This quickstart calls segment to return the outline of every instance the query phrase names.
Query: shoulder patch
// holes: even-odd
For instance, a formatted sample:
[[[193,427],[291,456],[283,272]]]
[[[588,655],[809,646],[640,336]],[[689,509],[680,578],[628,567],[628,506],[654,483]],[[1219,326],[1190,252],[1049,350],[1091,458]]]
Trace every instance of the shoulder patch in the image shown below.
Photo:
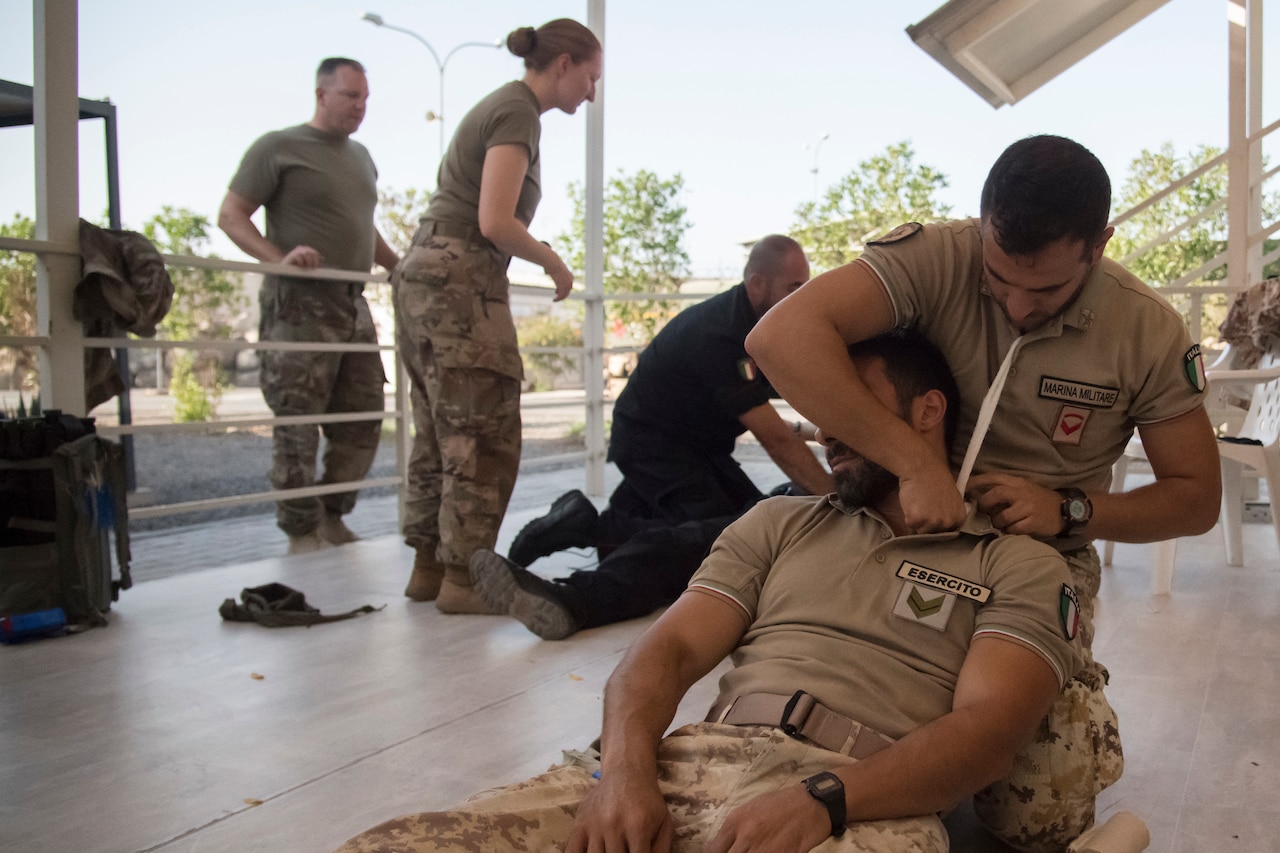
[[[759,375],[759,371],[754,360],[748,357],[738,361],[738,372],[741,378],[748,381],[755,381]]]
[[[1078,597],[1074,589],[1069,585],[1065,583],[1061,585],[1059,608],[1059,612],[1063,634],[1067,640],[1073,640],[1077,634],[1080,618]]]
[[[1203,392],[1207,384],[1200,344],[1193,344],[1183,356],[1183,366],[1186,377],[1192,388],[1198,392]]]
[[[867,245],[871,246],[882,245],[887,245],[905,240],[913,236],[921,231],[923,227],[919,222],[908,222],[897,227],[878,239],[868,241]]]

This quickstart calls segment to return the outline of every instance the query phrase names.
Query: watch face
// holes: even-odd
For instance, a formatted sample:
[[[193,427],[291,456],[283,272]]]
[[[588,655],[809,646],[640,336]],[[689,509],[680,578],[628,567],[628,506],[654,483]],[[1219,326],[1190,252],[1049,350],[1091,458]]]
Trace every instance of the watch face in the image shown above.
[[[1087,508],[1085,502],[1079,499],[1070,499],[1067,504],[1067,509],[1069,517],[1073,522],[1079,522],[1084,521],[1087,517]]]
[[[812,787],[817,794],[824,795],[843,787],[839,780],[828,777],[825,777],[820,779],[814,780]]]

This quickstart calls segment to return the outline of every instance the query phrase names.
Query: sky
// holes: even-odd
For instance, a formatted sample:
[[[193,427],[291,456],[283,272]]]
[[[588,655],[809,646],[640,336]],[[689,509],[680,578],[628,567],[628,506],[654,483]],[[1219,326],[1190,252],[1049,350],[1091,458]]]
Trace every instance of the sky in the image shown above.
[[[744,258],[740,242],[791,227],[798,204],[814,199],[814,166],[822,189],[895,142],[910,140],[918,162],[942,171],[951,183],[939,196],[957,216],[975,214],[985,171],[1008,144],[1031,133],[1058,133],[1076,139],[1099,155],[1118,189],[1135,155],[1170,141],[1181,154],[1202,143],[1226,147],[1228,50],[1225,0],[1173,0],[1014,106],[993,109],[914,44],[904,31],[940,6],[943,0],[793,0],[785,4],[748,0],[612,0],[606,8],[603,96],[606,177],[647,168],[665,178],[681,174],[691,227],[685,241],[695,275],[737,276]],[[355,136],[374,156],[382,189],[431,188],[439,157],[439,125],[425,121],[427,111],[444,112],[447,132],[480,97],[524,71],[505,48],[466,47],[447,63],[442,111],[438,68],[427,49],[411,37],[359,20],[367,10],[420,35],[443,57],[457,44],[501,40],[514,28],[566,16],[586,21],[586,0],[221,0],[217,3],[164,0],[80,0],[80,97],[110,99],[118,109],[122,210],[125,227],[137,228],[165,205],[188,207],[212,219],[246,146],[267,130],[306,122],[312,116],[314,66],[326,55],[350,55],[366,65],[371,93],[366,119]],[[543,115],[543,199],[531,231],[546,240],[568,230],[572,209],[566,187],[585,173],[585,108],[572,117],[554,110]],[[33,130],[0,127],[0,220],[34,213]],[[32,7],[28,0],[0,0],[0,79],[32,84]],[[81,211],[96,219],[106,206],[102,123],[85,121],[80,131]],[[1263,122],[1275,120],[1280,87],[1264,85]],[[244,257],[219,233],[211,249],[227,257]],[[1276,57],[1278,21],[1264,37],[1264,52]]]

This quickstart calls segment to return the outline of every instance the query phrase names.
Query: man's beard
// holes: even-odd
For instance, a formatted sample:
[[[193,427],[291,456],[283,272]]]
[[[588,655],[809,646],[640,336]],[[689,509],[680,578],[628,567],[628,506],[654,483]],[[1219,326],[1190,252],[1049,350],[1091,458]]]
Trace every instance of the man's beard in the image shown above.
[[[851,466],[846,466],[833,473],[836,492],[841,502],[849,508],[875,507],[896,491],[899,485],[899,477],[880,465],[864,457]]]

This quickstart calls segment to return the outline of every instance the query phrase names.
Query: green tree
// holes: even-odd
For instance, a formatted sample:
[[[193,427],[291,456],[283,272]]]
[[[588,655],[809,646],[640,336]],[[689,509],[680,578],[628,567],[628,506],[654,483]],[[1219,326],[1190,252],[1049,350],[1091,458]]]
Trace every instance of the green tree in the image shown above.
[[[1121,224],[1108,246],[1107,256],[1124,260],[1128,269],[1153,286],[1168,284],[1222,253],[1226,249],[1228,226],[1228,169],[1224,161]],[[1222,149],[1204,144],[1183,155],[1176,154],[1171,143],[1165,142],[1156,152],[1145,148],[1132,161],[1115,203],[1116,210],[1126,211],[1222,154]],[[1280,213],[1280,194],[1265,193],[1262,202],[1264,222],[1274,220]],[[1155,238],[1177,229],[1167,240],[1129,259],[1130,254]],[[1220,280],[1225,277],[1225,268],[1219,267],[1197,280],[1203,282]],[[1198,217],[1197,221],[1188,223],[1189,218]]]
[[[1105,252],[1109,257],[1118,260],[1142,280],[1155,287],[1167,285],[1226,251],[1228,227],[1228,172],[1225,160],[1119,225]],[[1223,150],[1203,144],[1179,156],[1168,141],[1155,150],[1143,149],[1132,161],[1114,203],[1116,210],[1126,211],[1219,156]],[[1225,316],[1227,298],[1205,299],[1202,320],[1206,331],[1215,329]],[[1280,193],[1264,193],[1261,206],[1264,223],[1280,217]],[[1222,282],[1227,271],[1221,266],[1198,277],[1191,285]],[[1267,266],[1264,277],[1280,274],[1280,261]],[[1264,252],[1272,250],[1277,242],[1270,239],[1264,243]],[[1147,243],[1164,238],[1157,246],[1143,248]]]
[[[378,203],[376,215],[376,226],[386,241],[401,257],[408,249],[421,217],[425,214],[430,198],[430,192],[410,187],[402,191],[390,187],[378,190]]]
[[[225,271],[171,266],[169,272],[175,288],[172,307],[160,325],[163,337],[174,340],[205,338],[225,339],[230,337],[235,315],[246,303],[242,288]],[[208,420],[213,414],[222,391],[218,379],[220,367],[218,354],[189,352],[174,356],[169,389],[175,396],[177,420]],[[206,217],[187,208],[177,208],[167,205],[144,224],[142,231],[162,253],[217,258],[208,251],[210,222]],[[163,352],[157,352],[157,359],[163,358]],[[197,377],[206,377],[203,383]]]
[[[621,171],[606,184],[604,195],[604,292],[609,295],[651,293],[676,293],[688,272],[689,258],[682,241],[691,224],[687,218],[687,209],[679,200],[685,182],[679,172],[668,180],[644,169],[630,175]],[[625,331],[642,340],[649,340],[673,312],[673,303],[659,299],[607,303],[607,326]],[[575,209],[570,232],[554,238],[556,249],[580,280],[585,270],[585,196],[582,182],[575,182],[568,188]]]
[[[557,317],[550,314],[536,314],[515,319],[518,342],[522,350],[527,385],[533,390],[549,390],[555,388],[555,380],[562,375],[572,372],[580,375],[581,369],[580,353],[548,352],[542,351],[530,352],[529,349],[568,347],[581,348],[583,344],[581,321]]]
[[[431,192],[410,187],[402,191],[389,187],[378,191],[378,204],[375,217],[377,228],[387,242],[402,258],[410,245],[420,219],[426,213]],[[394,310],[390,288],[387,284],[371,285],[365,288],[366,299],[372,304],[380,306],[389,311]]]
[[[27,252],[0,251],[0,336],[31,336],[36,334],[36,288],[35,255]],[[8,375],[10,388],[34,389],[37,375],[37,351],[32,348],[0,347],[0,375]],[[11,223],[0,224],[0,236],[13,239],[34,239],[35,229],[34,220],[16,214]]]
[[[224,271],[182,267],[169,267],[169,273],[176,290],[171,309],[160,325],[164,337],[175,340],[189,340],[193,338],[229,338],[234,316],[246,303],[242,290]],[[143,225],[142,232],[162,253],[217,258],[216,254],[208,253],[210,222],[206,217],[187,208],[177,208],[167,205]]]
[[[169,389],[174,401],[174,421],[179,423],[192,422],[206,422],[214,419],[217,405],[227,387],[220,379],[220,370],[216,364],[209,365],[206,369],[212,376],[204,381],[197,375],[197,358],[192,352],[180,352],[174,359]]]
[[[936,198],[936,194],[949,185],[947,176],[928,165],[916,165],[914,152],[908,140],[887,146],[885,152],[862,161],[847,175],[828,187],[819,201],[802,203],[796,210],[796,220],[790,234],[804,246],[814,274],[851,262],[861,255],[865,242],[909,221],[929,222],[947,218],[951,208]]]

